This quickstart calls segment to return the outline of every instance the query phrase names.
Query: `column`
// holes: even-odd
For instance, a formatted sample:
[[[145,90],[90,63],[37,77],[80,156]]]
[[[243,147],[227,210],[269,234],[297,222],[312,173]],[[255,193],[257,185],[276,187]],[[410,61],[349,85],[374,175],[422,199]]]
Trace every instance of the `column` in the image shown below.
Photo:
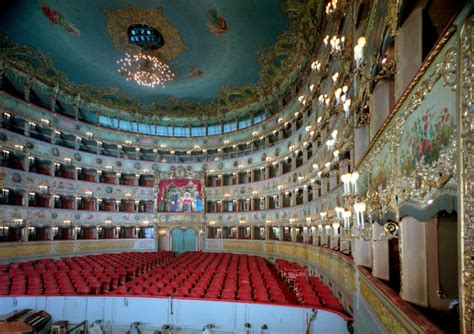
[[[270,235],[272,227],[273,226],[265,226],[265,240],[270,240]]]
[[[265,202],[264,206],[265,204],[265,208],[267,211],[270,207],[270,198],[269,196],[265,196]]]
[[[293,136],[296,132],[297,130],[297,126],[296,122],[297,124],[296,120],[293,120],[291,124],[291,133]]]
[[[284,174],[283,171],[283,167],[284,163],[283,162],[279,162],[278,165],[278,176],[280,176]]]
[[[308,151],[307,146],[305,147],[303,147],[302,151],[303,157],[302,155],[303,160],[303,164],[307,164],[306,163],[308,159]]]
[[[312,244],[314,245],[318,245],[318,238],[319,232],[317,227],[312,227],[313,231],[313,235]]]
[[[291,227],[290,231],[291,235],[291,240],[292,242],[296,242],[297,240],[297,234],[296,227]]]
[[[303,203],[307,203],[308,201],[308,189],[305,185],[303,188]]]
[[[293,191],[294,192],[289,193],[290,197],[291,195],[290,200],[290,206],[296,206],[296,203],[297,193]]]
[[[303,230],[303,243],[307,243],[309,239],[308,227],[304,227]]]
[[[329,182],[329,178],[325,176],[325,177],[322,178],[321,183],[321,195],[324,196],[327,192],[327,187]]]
[[[284,226],[279,226],[280,236],[279,234],[279,239],[280,241],[284,241]]]

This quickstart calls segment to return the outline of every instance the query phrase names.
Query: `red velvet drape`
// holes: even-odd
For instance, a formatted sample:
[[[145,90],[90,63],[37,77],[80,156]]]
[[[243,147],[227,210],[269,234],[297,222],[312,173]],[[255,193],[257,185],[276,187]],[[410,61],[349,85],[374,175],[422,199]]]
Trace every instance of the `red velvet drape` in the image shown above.
[[[198,192],[201,197],[201,193],[202,187],[201,183],[199,180],[189,179],[169,179],[167,180],[161,180],[159,184],[158,203],[160,203],[163,199],[163,193],[166,188],[172,184],[179,188],[182,188],[186,186],[190,183],[191,183],[196,186]]]

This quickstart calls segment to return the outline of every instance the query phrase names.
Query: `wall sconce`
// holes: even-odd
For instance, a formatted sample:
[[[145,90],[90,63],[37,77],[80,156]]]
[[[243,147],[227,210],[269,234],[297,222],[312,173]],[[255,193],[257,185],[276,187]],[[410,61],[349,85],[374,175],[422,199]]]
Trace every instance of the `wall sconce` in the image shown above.
[[[327,212],[320,212],[321,221],[325,221],[327,216]]]
[[[338,230],[340,226],[340,224],[336,222],[332,224],[333,230],[333,235],[335,238],[339,236],[339,230]]]
[[[337,90],[336,88],[335,94],[336,102],[337,104],[341,103],[341,100],[342,88],[338,88]]]
[[[330,162],[326,162],[325,165],[326,172],[327,170],[329,172],[331,165],[331,163]]]
[[[339,37],[335,35],[334,35],[329,42],[329,43],[331,46],[331,53],[337,53],[341,52],[344,47],[345,41],[345,37],[343,36]]]
[[[343,220],[344,228],[345,231],[349,231],[350,227],[350,219],[352,215],[352,212],[350,211],[344,211],[343,213],[342,211],[342,216]]]
[[[328,2],[325,10],[327,15],[331,15],[334,14],[337,9],[337,4],[338,0],[333,0],[329,2]]]
[[[335,210],[337,220],[338,219],[342,218],[342,213],[344,212],[344,208],[340,207],[336,207]]]
[[[329,230],[331,229],[331,225],[327,224],[329,225],[324,225],[326,236],[329,236],[330,234]]]
[[[328,139],[326,142],[326,143],[328,150],[332,150],[334,148],[335,144],[336,141],[333,139]]]
[[[321,63],[317,60],[315,61],[313,61],[311,65],[311,69],[313,70],[320,71],[321,67]]]
[[[354,194],[357,194],[359,190],[358,187],[359,172],[355,172],[353,173],[347,173],[342,175],[341,178],[342,183],[343,181],[344,189],[344,195],[350,195],[351,193],[351,189]]]
[[[351,99],[346,99],[348,100],[345,100],[343,104],[343,108],[345,115],[346,118],[350,117],[349,116],[351,101]]]
[[[356,228],[360,230],[364,229],[365,225],[365,216],[364,214],[366,209],[366,205],[364,202],[354,203],[354,210],[356,214]]]
[[[323,40],[324,45],[327,46],[329,42],[329,35],[326,35],[324,39]]]
[[[354,58],[356,62],[356,68],[359,69],[363,61],[363,56],[364,48],[366,44],[366,39],[364,36],[360,36],[358,40],[356,45],[354,47]]]

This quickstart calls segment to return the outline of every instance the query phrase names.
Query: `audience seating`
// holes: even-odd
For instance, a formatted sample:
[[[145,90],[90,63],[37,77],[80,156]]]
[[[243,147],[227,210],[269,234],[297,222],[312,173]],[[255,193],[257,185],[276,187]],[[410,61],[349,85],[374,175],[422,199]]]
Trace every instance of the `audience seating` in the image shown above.
[[[260,257],[222,253],[187,252],[177,257],[172,261],[157,267],[146,275],[140,276],[125,284],[128,294],[141,294],[144,288],[149,295],[211,299],[250,301],[268,303],[289,304],[285,292],[285,288],[275,271],[266,260]],[[120,294],[125,293],[122,286],[112,293]]]
[[[105,294],[118,295],[160,296],[164,297],[187,298],[284,304],[298,304],[311,307],[322,307],[342,312],[344,311],[337,298],[333,296],[328,286],[317,277],[309,277],[305,267],[293,262],[278,259],[274,267],[262,257],[224,253],[187,252],[175,257],[172,252],[127,252],[127,253],[95,255],[54,260],[50,259],[11,263],[7,265],[0,265],[0,295],[101,295]]]
[[[127,279],[131,279],[147,272],[159,265],[170,261],[174,257],[171,252],[148,253],[140,252],[132,253],[106,254],[67,258],[55,260],[49,259],[12,263],[0,266],[0,295],[76,295],[103,294],[115,289],[124,284]]]
[[[323,307],[344,313],[344,310],[338,299],[334,297],[328,286],[321,280],[317,277],[308,276],[306,268],[296,263],[278,259],[276,262],[276,268],[281,277],[285,279],[290,287],[293,287],[297,300],[301,305],[315,307]]]

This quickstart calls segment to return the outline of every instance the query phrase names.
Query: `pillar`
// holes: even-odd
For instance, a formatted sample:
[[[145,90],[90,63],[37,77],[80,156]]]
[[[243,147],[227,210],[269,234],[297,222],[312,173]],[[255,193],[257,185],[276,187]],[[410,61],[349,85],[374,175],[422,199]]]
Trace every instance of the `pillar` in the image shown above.
[[[297,240],[297,234],[296,227],[291,227],[290,230],[291,236],[291,240],[292,242],[296,242]]]

